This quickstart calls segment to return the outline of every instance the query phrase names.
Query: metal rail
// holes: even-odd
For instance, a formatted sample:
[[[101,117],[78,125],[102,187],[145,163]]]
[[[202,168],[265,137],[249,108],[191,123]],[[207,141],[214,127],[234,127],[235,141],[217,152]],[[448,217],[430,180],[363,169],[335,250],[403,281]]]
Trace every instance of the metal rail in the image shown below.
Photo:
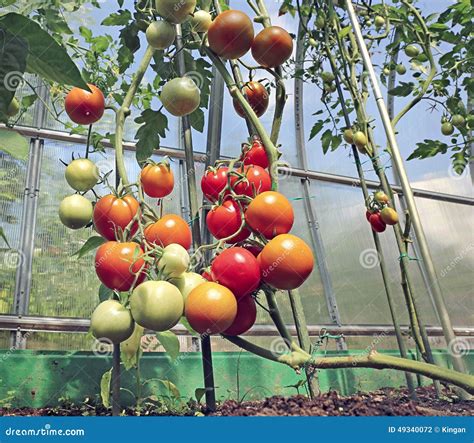
[[[291,167],[280,167],[278,171],[286,175],[319,181],[356,187],[360,187],[360,183],[359,178],[321,172],[314,171]],[[36,137],[59,141],[63,141],[71,143],[85,144],[87,139],[85,136],[59,131],[16,126],[16,129],[19,133],[27,137]],[[417,197],[457,204],[474,206],[474,198],[466,196],[461,196],[414,188],[412,188],[413,195]],[[156,150],[155,154],[166,156],[177,159],[184,159],[184,151],[177,149],[163,146]],[[194,152],[194,159],[196,162],[205,163],[206,159],[206,153]],[[373,181],[366,181],[367,185],[369,189],[379,189],[380,183]],[[135,143],[128,142],[124,142],[124,150],[135,151]],[[399,194],[404,195],[401,186],[392,185],[392,189]],[[109,140],[104,139],[102,142],[104,146],[113,148]],[[0,125],[1,128],[6,126]]]
[[[25,331],[63,333],[87,333],[91,324],[89,319],[61,317],[21,316],[5,314],[0,314],[0,331],[14,331],[18,330]],[[394,334],[394,328],[390,325],[346,325],[336,326],[332,324],[323,324],[319,325],[309,325],[308,329],[311,336],[318,336],[322,329],[326,329],[329,333],[338,334],[343,334],[346,336],[370,336],[383,334],[393,336]],[[251,336],[273,336],[278,335],[276,328],[272,325],[256,325],[244,335]],[[474,327],[462,326],[453,327],[456,335],[463,337],[474,337]],[[426,326],[427,332],[431,337],[439,337],[443,335],[441,326]],[[192,337],[188,330],[182,325],[178,325],[171,329],[176,335]],[[296,335],[296,328],[292,325],[288,325],[288,329],[292,335]],[[408,326],[401,326],[402,332],[407,335],[409,331]]]

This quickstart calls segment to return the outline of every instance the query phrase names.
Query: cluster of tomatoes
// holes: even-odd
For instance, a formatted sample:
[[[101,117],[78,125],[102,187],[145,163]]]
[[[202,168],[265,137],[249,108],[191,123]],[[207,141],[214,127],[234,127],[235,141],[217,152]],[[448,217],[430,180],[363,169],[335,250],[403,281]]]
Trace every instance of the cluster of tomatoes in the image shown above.
[[[398,213],[392,208],[388,206],[389,200],[388,196],[382,191],[375,192],[366,212],[366,217],[372,228],[376,232],[380,233],[385,231],[387,225],[396,225],[399,221]]]
[[[210,267],[204,274],[206,278],[214,282],[214,288],[224,287],[222,301],[215,296],[212,304],[207,301],[203,305],[209,307],[208,311],[198,311],[197,307],[202,301],[202,296],[193,293],[189,295],[186,307],[186,316],[191,326],[200,333],[223,333],[229,335],[238,335],[249,329],[255,321],[256,315],[255,293],[264,286],[275,289],[287,290],[299,287],[308,277],[312,271],[314,264],[313,252],[304,241],[289,233],[294,223],[294,214],[291,204],[285,196],[278,192],[271,191],[271,180],[267,169],[269,165],[268,158],[263,145],[259,139],[254,137],[251,145],[244,144],[241,157],[236,168],[222,164],[208,169],[202,178],[201,187],[204,195],[213,205],[206,218],[207,227],[220,244],[232,245],[219,253],[213,260]]]

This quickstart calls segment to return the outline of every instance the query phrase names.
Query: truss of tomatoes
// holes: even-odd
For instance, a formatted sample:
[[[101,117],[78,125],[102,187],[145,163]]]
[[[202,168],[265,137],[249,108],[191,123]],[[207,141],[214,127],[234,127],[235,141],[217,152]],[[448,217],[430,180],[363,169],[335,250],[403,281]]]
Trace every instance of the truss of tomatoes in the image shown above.
[[[397,213],[393,208],[389,206],[389,197],[382,191],[378,191],[371,197],[366,213],[366,218],[374,232],[381,233],[385,231],[387,225],[396,225],[399,221],[399,217]]]

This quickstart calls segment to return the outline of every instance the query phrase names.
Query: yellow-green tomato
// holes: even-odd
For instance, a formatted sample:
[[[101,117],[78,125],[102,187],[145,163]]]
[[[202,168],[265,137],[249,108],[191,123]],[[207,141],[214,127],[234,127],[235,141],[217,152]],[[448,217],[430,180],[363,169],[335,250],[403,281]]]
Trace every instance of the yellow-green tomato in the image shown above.
[[[99,171],[96,165],[91,160],[83,158],[72,161],[66,168],[65,175],[66,180],[73,189],[80,192],[86,192],[96,185],[99,179]]]
[[[7,110],[7,114],[9,117],[13,117],[18,114],[18,113],[20,109],[20,104],[18,100],[14,97],[8,106]]]
[[[400,75],[404,75],[406,72],[406,67],[402,64],[397,64],[395,70],[396,68],[396,72]]]
[[[200,101],[200,91],[195,82],[189,77],[178,77],[169,81],[163,86],[160,98],[166,110],[175,116],[184,116],[191,113],[198,108]]]
[[[441,126],[441,131],[443,135],[448,136],[453,134],[454,130],[453,124],[450,122],[443,122]]]
[[[98,339],[105,339],[110,341],[115,344],[121,343],[129,338],[132,334],[134,330],[134,324],[132,316],[129,310],[124,307],[118,300],[106,300],[99,304],[92,314],[91,321],[91,330],[93,335]]]
[[[416,57],[419,55],[420,51],[418,47],[414,45],[407,45],[405,48],[405,54],[409,57],[414,58],[412,57]]]
[[[353,141],[356,146],[361,148],[366,146],[368,142],[367,137],[364,132],[360,131],[358,131],[353,134]]]
[[[169,22],[174,24],[178,24],[182,23],[191,17],[196,6],[196,0],[155,0],[155,6],[156,12],[164,19]]]
[[[141,340],[144,332],[144,328],[134,322],[134,328],[133,332],[129,338],[121,343],[120,350],[121,348],[122,359],[126,361],[132,362],[134,361],[141,346]]]
[[[171,279],[170,282],[177,287],[180,291],[182,295],[185,302],[189,294],[193,289],[202,284],[207,282],[207,280],[199,274],[192,272],[184,272],[181,276]]]
[[[84,197],[78,194],[74,194],[63,199],[60,204],[59,209],[59,217],[62,223],[67,227],[71,229],[79,229],[87,225],[91,220],[93,213],[93,208],[91,202]]]
[[[465,124],[465,118],[460,114],[456,114],[452,116],[451,123],[456,127],[463,127]]]
[[[195,12],[193,17],[191,20],[191,24],[193,29],[197,32],[207,32],[212,22],[212,17],[210,13],[206,11],[202,10],[200,10]]]
[[[354,143],[353,136],[353,132],[351,128],[346,128],[343,133],[343,137],[346,142],[350,144],[352,144]]]
[[[177,324],[184,310],[184,304],[183,297],[177,287],[166,281],[146,281],[135,288],[130,298],[130,307],[133,318],[138,325],[156,331],[164,331],[168,330]]]
[[[173,278],[181,276],[185,272],[189,265],[190,258],[188,253],[186,249],[179,244],[174,243],[163,248],[162,255],[158,262],[157,269],[165,276]]]
[[[380,16],[376,16],[374,20],[374,25],[375,23],[376,28],[380,28],[384,26],[385,25],[385,21],[384,17]]]
[[[168,48],[175,41],[176,35],[175,27],[171,24],[165,21],[156,21],[151,23],[148,27],[146,31],[146,38],[148,43],[152,48],[160,50]]]

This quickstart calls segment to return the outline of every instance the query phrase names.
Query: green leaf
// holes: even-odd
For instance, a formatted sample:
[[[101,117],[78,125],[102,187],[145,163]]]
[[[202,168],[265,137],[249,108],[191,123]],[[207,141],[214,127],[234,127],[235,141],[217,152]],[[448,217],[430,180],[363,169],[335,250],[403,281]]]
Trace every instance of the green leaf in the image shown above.
[[[414,87],[414,83],[410,82],[409,83],[405,82],[401,82],[399,85],[392,89],[387,92],[391,95],[396,96],[405,97],[409,95],[413,92]]]
[[[77,259],[79,259],[86,255],[89,252],[96,249],[100,246],[106,242],[106,241],[103,237],[99,236],[93,236],[89,238],[88,238],[86,242],[84,244],[79,250],[72,254],[72,256],[77,255]]]
[[[102,284],[99,286],[99,290],[98,294],[100,302],[102,302],[110,299],[113,293],[113,290],[109,288]]]
[[[6,244],[7,244],[8,248],[12,249],[11,248],[11,247],[9,243],[2,227],[0,227],[0,239],[1,237]]]
[[[24,72],[26,68],[27,48],[27,44],[25,40],[6,31],[0,22],[0,117],[2,121],[8,121],[7,110],[13,98],[17,87],[21,84]]]
[[[312,127],[310,135],[309,140],[313,139],[322,129],[324,127],[324,123],[326,123],[322,120],[318,120]]]
[[[132,367],[136,367],[140,358],[142,353],[141,346],[141,341],[144,332],[144,328],[135,323],[134,331],[131,336],[120,345],[121,349],[121,359],[124,366],[126,370],[130,370]]]
[[[65,48],[58,43],[55,39],[40,27],[38,23],[22,15],[14,13],[9,13],[0,17],[0,27],[7,29],[10,32],[24,39],[27,43],[27,47],[23,49],[28,53],[26,70],[31,73],[37,74],[43,78],[64,85],[76,86],[87,90],[88,88],[77,67],[68,54]]]
[[[176,399],[178,399],[181,397],[179,389],[177,388],[175,384],[168,380],[164,380],[160,379],[158,381],[163,384],[163,386],[167,389],[170,394],[170,396]]]
[[[207,389],[205,388],[196,388],[195,391],[195,395],[194,393],[197,403],[200,403],[201,400],[207,391]]]
[[[126,10],[119,10],[118,12],[110,14],[107,18],[102,21],[101,25],[108,26],[122,26],[127,25],[132,18],[130,11]]]
[[[327,129],[323,134],[321,138],[323,153],[326,154],[332,142],[332,133],[331,129]]]
[[[156,336],[158,340],[165,349],[165,350],[169,355],[173,361],[177,358],[180,352],[180,345],[179,341],[177,337],[173,332],[169,331],[165,331],[163,332],[156,332]]]
[[[152,154],[154,149],[159,148],[160,141],[160,137],[164,137],[167,129],[168,129],[168,124],[167,117],[160,111],[155,111],[151,109],[145,109],[140,116],[136,118],[135,122],[141,125],[134,138],[138,140],[136,144],[136,158],[139,164],[144,163]]]
[[[434,156],[438,154],[445,154],[448,150],[448,144],[444,143],[437,140],[432,140],[426,139],[422,142],[417,143],[417,148],[413,152],[406,160],[411,160],[417,158],[422,159]]]
[[[193,128],[198,131],[202,133],[204,129],[204,127],[205,119],[203,110],[201,108],[197,108],[196,110],[192,112],[189,116],[190,123]]]
[[[103,374],[101,378],[100,385],[100,389],[102,402],[105,408],[109,408],[110,406],[110,386],[112,374],[112,369],[110,369]]]
[[[29,145],[27,139],[14,130],[6,129],[0,129],[0,150],[8,154],[16,159],[26,161],[28,157],[29,149]]]
[[[342,39],[348,35],[351,29],[351,26],[346,26],[340,30],[338,34],[339,34],[339,38]]]

